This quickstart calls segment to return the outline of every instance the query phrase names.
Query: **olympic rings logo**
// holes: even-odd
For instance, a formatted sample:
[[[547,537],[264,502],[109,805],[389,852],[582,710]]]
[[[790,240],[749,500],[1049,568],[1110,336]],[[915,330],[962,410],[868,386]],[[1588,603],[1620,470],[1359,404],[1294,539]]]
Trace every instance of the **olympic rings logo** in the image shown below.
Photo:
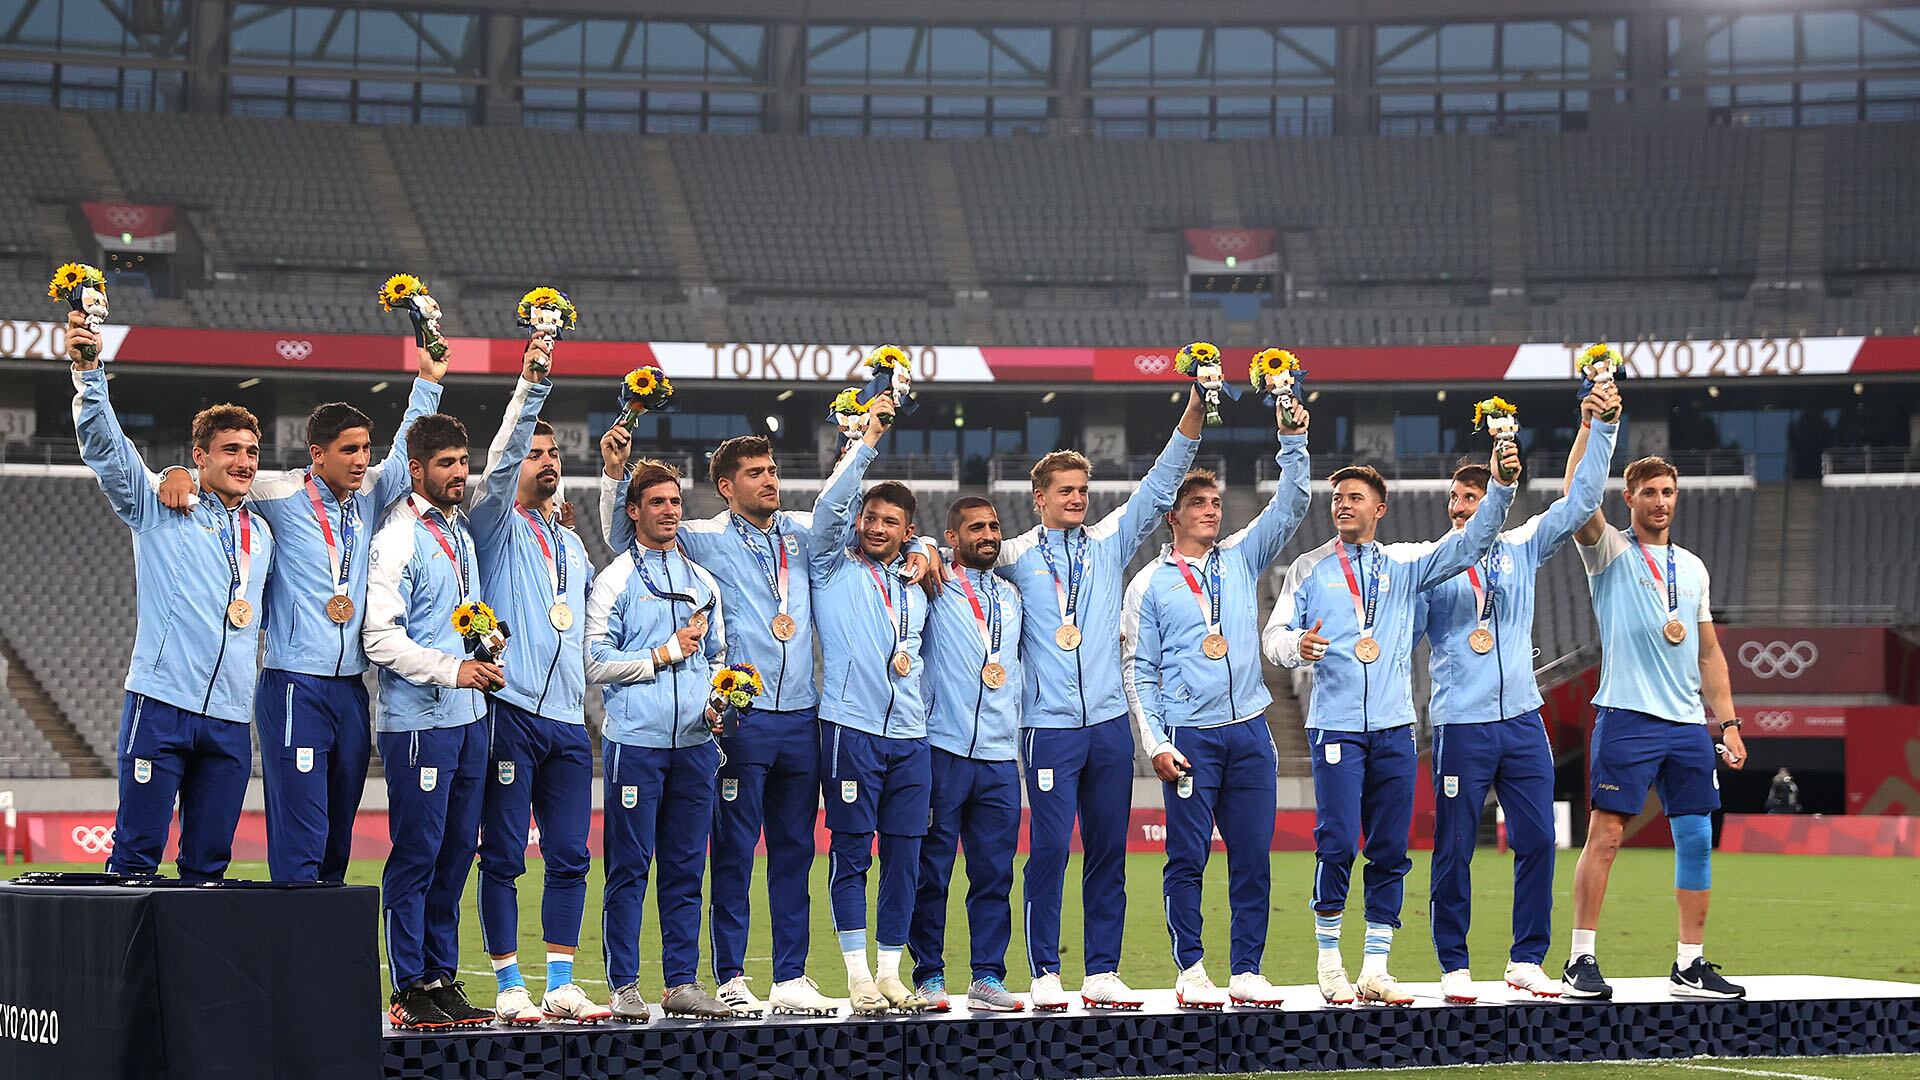
[[[311,341],[291,339],[284,339],[276,342],[276,350],[283,359],[297,362],[307,359],[314,352],[314,347]]]
[[[1770,711],[1759,711],[1753,714],[1754,724],[1760,729],[1772,732],[1779,732],[1791,726],[1793,719],[1793,713],[1789,711],[1777,710]]]
[[[110,224],[124,232],[132,230],[144,224],[147,219],[147,212],[140,207],[123,204],[113,204],[106,209],[105,214]]]
[[[1740,663],[1756,677],[1763,679],[1780,678],[1792,680],[1798,678],[1817,663],[1819,656],[1818,648],[1809,641],[1801,640],[1790,644],[1783,641],[1775,641],[1764,644],[1752,641],[1741,644],[1737,654]]]
[[[1133,363],[1137,370],[1145,374],[1159,374],[1164,372],[1171,366],[1172,362],[1170,358],[1163,354],[1140,354],[1135,357]]]
[[[1235,252],[1244,250],[1252,240],[1246,232],[1215,232],[1210,237],[1211,243],[1217,250],[1225,252]]]
[[[102,854],[111,852],[114,845],[114,833],[112,827],[99,825],[92,826],[76,825],[71,832],[71,841],[86,854]]]

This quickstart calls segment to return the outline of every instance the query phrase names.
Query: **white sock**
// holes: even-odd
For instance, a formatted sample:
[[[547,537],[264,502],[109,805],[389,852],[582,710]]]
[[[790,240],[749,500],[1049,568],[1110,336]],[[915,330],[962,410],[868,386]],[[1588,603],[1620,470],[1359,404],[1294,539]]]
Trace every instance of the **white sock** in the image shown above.
[[[857,951],[842,952],[850,985],[872,980],[873,976],[869,967],[867,954],[864,948]]]
[[[1570,957],[1577,958],[1583,956],[1597,956],[1596,947],[1596,930],[1573,928],[1571,935]]]
[[[1703,954],[1703,944],[1690,944],[1683,942],[1678,942],[1676,964],[1683,971],[1690,967],[1694,961],[1700,959]]]
[[[897,947],[877,946],[877,961],[876,978],[883,978],[892,977],[898,979],[901,960],[903,952],[903,947]]]

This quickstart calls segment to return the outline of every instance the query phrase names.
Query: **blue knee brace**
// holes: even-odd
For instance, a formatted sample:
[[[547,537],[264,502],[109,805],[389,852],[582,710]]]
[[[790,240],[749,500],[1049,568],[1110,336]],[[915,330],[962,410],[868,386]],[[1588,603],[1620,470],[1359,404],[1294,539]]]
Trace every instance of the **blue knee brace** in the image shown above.
[[[1675,848],[1675,889],[1703,892],[1711,888],[1711,823],[1708,814],[1674,816],[1669,822]]]

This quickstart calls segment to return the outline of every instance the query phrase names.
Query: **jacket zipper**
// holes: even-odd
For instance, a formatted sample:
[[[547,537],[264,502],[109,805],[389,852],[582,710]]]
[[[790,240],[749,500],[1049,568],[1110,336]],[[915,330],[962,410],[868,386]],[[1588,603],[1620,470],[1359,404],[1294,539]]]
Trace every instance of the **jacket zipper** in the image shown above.
[[[210,709],[211,699],[224,659],[230,629],[224,611],[217,615],[220,631],[220,646],[210,676],[201,711],[205,715]],[[233,511],[222,506],[229,518],[228,529],[231,534],[233,527]]]
[[[344,654],[347,641],[345,624],[339,624],[336,628],[338,632],[339,644],[339,651],[337,656],[335,677],[342,676],[344,664]],[[341,519],[340,534],[345,544],[347,514],[344,502],[341,506]],[[347,498],[353,498],[350,494]]]

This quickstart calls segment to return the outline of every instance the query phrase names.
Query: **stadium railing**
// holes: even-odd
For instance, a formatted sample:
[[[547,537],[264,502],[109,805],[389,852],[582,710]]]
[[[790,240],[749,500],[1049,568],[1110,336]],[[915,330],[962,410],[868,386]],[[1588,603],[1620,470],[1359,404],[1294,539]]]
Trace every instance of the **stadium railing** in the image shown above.
[[[1822,476],[1865,474],[1912,474],[1920,471],[1920,455],[1908,447],[1848,447],[1826,450],[1822,455]]]

